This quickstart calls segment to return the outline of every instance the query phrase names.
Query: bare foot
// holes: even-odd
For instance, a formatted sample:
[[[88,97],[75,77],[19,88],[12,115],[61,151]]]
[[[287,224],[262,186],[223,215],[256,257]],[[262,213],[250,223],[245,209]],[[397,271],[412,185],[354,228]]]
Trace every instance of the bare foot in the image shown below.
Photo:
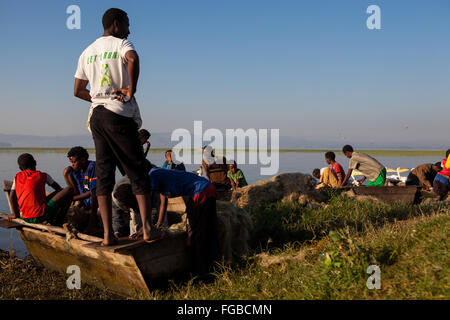
[[[119,242],[118,241],[116,238],[112,238],[110,239],[105,239],[101,242],[101,246],[110,246],[115,245]]]
[[[164,231],[158,230],[152,230],[149,237],[145,237],[143,238],[145,242],[149,242],[160,239],[164,239],[166,233]]]

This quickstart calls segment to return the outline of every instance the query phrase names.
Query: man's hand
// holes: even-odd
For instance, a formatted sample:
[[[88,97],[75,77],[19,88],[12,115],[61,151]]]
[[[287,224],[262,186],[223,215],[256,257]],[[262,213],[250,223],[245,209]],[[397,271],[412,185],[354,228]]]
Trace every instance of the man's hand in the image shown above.
[[[16,219],[17,218],[15,214],[12,213],[7,216],[7,220],[10,222],[13,220],[11,219]]]
[[[117,94],[117,96],[112,99],[117,100],[118,100],[122,102],[123,103],[127,102],[132,98],[134,93],[128,88],[121,88],[113,91],[113,94]]]

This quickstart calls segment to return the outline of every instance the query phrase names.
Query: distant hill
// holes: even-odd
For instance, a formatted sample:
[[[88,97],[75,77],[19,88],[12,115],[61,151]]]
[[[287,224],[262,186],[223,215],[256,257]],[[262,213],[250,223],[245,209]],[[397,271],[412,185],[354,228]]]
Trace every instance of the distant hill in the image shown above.
[[[450,146],[445,143],[435,141],[431,143],[420,142],[410,143],[391,141],[384,142],[350,141],[341,139],[329,140],[311,140],[294,137],[285,136],[281,136],[279,145],[281,149],[341,149],[344,144],[352,144],[355,148],[368,149],[395,149],[406,150],[410,149],[427,150],[434,149],[441,150],[448,149]],[[82,135],[60,136],[44,136],[0,134],[0,147],[6,147],[65,148],[80,145],[87,148],[93,148],[94,144],[91,135],[87,134]],[[170,148],[179,143],[170,141],[171,133],[152,133],[150,141],[153,148]],[[267,146],[270,147],[270,141]]]

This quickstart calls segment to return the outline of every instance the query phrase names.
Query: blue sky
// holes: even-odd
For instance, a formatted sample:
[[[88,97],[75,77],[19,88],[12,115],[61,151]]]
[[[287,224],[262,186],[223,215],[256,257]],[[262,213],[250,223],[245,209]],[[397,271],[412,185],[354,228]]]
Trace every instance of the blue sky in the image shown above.
[[[177,128],[192,129],[194,120],[204,120],[204,128],[280,128],[280,135],[305,139],[379,142],[390,140],[413,146],[417,143],[436,142],[447,143],[450,132],[450,1],[375,1],[356,0],[340,1],[195,0],[151,1],[0,1],[0,21],[4,33],[0,64],[3,75],[0,79],[1,103],[0,134],[67,135],[88,133],[85,126],[89,105],[73,96],[73,78],[79,54],[102,33],[101,16],[108,7],[118,7],[128,12],[131,32],[129,38],[134,44],[141,59],[141,74],[137,96],[145,126],[154,132],[169,132]],[[81,30],[67,30],[66,25],[66,7],[75,3],[81,7]],[[366,9],[371,3],[381,7],[381,30],[367,30],[366,25]]]

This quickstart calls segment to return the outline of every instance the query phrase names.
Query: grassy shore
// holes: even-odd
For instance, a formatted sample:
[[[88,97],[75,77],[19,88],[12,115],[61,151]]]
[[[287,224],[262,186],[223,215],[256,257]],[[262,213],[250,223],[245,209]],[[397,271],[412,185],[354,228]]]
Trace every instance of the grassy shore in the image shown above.
[[[231,266],[217,265],[216,279],[208,283],[196,283],[192,280],[172,281],[151,289],[153,299],[450,299],[450,253],[449,246],[450,218],[448,206],[435,204],[421,205],[388,205],[376,202],[350,200],[341,195],[334,195],[326,205],[318,209],[312,209],[296,203],[277,203],[250,212],[255,225],[251,237],[252,253],[238,265]],[[114,299],[121,298],[112,293],[83,284],[81,290],[67,290],[65,286],[66,275],[51,272],[35,265],[30,258],[23,260],[9,257],[6,252],[0,255],[0,299],[14,299],[18,298],[37,299]],[[378,265],[381,270],[381,290],[370,290],[365,286],[368,276],[366,272],[368,265]]]
[[[383,149],[385,150],[377,149],[360,149],[360,151],[376,156],[403,157],[411,157],[428,156],[443,157],[445,154],[445,150],[397,150]],[[56,153],[66,153],[71,148],[38,148],[34,147],[28,148],[0,147],[0,152],[11,152],[16,153],[25,152]],[[341,154],[343,150],[333,149],[334,150],[324,149],[280,149],[279,153],[324,153],[328,151],[332,151],[337,154]],[[152,153],[162,153],[171,148],[170,147],[164,148],[154,148],[152,147],[149,152]],[[87,148],[88,152],[95,153],[94,148]],[[238,149],[237,151],[244,151],[244,150]],[[250,152],[255,152],[255,150],[251,150]],[[195,151],[200,152],[200,149]],[[249,150],[245,150],[245,151],[249,152]]]

